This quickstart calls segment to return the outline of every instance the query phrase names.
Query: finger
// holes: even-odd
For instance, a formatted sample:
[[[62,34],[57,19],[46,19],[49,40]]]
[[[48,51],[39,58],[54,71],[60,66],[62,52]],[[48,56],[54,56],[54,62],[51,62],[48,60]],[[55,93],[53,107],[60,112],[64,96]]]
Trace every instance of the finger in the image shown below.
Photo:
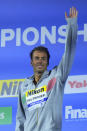
[[[73,17],[77,16],[76,15],[76,8],[74,8],[73,13]]]
[[[72,9],[70,7],[70,11],[69,15],[71,18],[72,13]]]
[[[75,9],[77,8],[74,8],[74,12],[73,17],[77,17],[78,13],[79,12]]]
[[[71,15],[73,18],[74,12],[74,7],[72,7],[71,11]]]
[[[66,11],[65,14],[65,18],[67,18],[68,17]]]

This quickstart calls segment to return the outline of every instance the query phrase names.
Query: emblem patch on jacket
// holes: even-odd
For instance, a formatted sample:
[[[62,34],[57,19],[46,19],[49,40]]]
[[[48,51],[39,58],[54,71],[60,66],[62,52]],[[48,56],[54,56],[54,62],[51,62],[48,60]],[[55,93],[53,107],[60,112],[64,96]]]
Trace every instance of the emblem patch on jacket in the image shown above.
[[[48,97],[47,96],[47,86],[45,85],[42,87],[31,90],[29,90],[25,93],[27,105],[29,110],[31,110],[42,107],[43,105],[44,107],[45,102],[46,102]]]

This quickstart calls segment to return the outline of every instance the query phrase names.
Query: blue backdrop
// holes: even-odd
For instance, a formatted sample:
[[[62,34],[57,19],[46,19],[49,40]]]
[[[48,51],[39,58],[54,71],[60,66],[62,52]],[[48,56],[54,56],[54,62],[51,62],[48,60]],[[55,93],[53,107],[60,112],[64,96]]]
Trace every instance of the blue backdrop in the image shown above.
[[[85,0],[65,0],[67,1],[61,0],[40,0],[34,1],[36,0],[18,1],[19,0],[11,1],[9,0],[5,1],[3,0],[3,2],[0,2],[0,82],[1,84],[3,79],[4,80],[19,79],[23,79],[32,75],[33,74],[33,70],[30,64],[30,60],[29,55],[30,52],[35,46],[42,45],[47,47],[49,51],[51,56],[50,63],[48,69],[52,69],[54,66],[58,64],[63,54],[64,50],[64,46],[66,35],[66,22],[64,12],[69,12],[69,8],[73,6],[77,8],[78,12],[78,35],[76,51],[74,62],[71,70],[70,75],[75,76],[75,75],[83,77],[84,77],[85,81],[87,77],[87,42],[87,12],[86,14],[87,6],[87,1]],[[63,126],[62,131],[86,131],[87,129],[87,106],[86,102],[87,96],[86,92],[78,91],[78,92],[69,94],[65,93],[64,97],[63,112]],[[17,102],[18,98],[12,96],[8,97],[7,98],[5,94],[2,94],[2,90],[1,92],[2,87],[0,87],[0,107],[4,107],[11,106],[12,108],[12,123],[8,125],[0,125],[0,130],[3,131],[14,131],[15,129],[16,116],[17,106]],[[76,111],[78,109],[83,117],[80,118],[78,113],[76,118],[72,118],[70,114],[69,113],[67,120],[65,117],[67,113],[66,108],[66,107],[70,107],[68,106],[72,106],[72,110]],[[87,85],[85,86],[86,90],[87,90]],[[85,111],[82,110],[85,109]]]

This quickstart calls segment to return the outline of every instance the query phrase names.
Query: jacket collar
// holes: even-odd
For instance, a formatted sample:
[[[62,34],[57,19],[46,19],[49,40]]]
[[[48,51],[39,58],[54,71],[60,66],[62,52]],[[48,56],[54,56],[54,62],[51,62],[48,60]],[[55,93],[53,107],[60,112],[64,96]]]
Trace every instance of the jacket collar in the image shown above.
[[[47,70],[45,70],[40,79],[41,80],[47,77],[48,77],[49,73],[49,71]],[[29,79],[33,81],[34,79],[34,75],[29,78]]]

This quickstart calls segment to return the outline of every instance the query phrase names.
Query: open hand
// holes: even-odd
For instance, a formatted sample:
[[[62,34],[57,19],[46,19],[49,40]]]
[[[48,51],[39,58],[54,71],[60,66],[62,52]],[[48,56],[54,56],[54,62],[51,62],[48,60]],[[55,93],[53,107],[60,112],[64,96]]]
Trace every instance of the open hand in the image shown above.
[[[79,12],[75,9],[77,8],[71,7],[73,8],[70,8],[69,16],[68,17],[66,11],[65,14],[65,18],[72,18],[77,17],[78,13]]]

